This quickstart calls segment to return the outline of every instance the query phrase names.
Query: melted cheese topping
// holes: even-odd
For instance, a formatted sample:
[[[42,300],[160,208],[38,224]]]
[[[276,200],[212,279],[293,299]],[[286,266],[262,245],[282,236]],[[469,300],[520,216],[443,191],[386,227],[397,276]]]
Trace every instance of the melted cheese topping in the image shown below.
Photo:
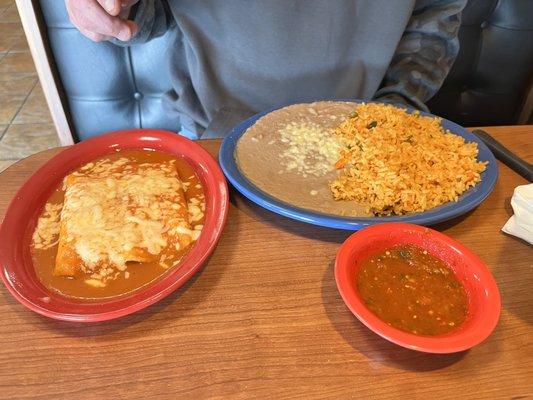
[[[39,217],[36,228],[33,234],[32,239],[34,248],[39,249],[47,249],[52,247],[57,244],[60,226],[60,215],[62,207],[62,204],[46,203],[45,208],[41,216]]]
[[[172,162],[139,164],[126,158],[121,158],[116,161],[102,160],[96,163],[90,163],[65,178],[64,184],[65,194],[65,203],[61,213],[61,241],[74,248],[76,255],[82,263],[82,271],[95,273],[90,278],[98,280],[112,276],[116,270],[125,271],[127,261],[159,261],[165,268],[172,264],[170,252],[187,247],[197,237],[189,223],[182,183]],[[96,286],[101,285],[88,278],[87,283]]]

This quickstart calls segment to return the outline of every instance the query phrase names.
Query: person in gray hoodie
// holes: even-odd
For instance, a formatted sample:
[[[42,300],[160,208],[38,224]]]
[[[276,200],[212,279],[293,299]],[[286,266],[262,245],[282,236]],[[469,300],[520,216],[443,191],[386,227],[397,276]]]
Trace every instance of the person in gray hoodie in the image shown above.
[[[284,104],[329,99],[362,99],[396,103],[426,110],[425,102],[437,92],[456,58],[459,46],[457,36],[461,12],[467,0],[139,0],[65,0],[71,21],[86,36],[95,41],[109,40],[118,45],[139,45],[162,35],[171,28],[174,32],[173,43],[168,53],[168,68],[173,88],[163,98],[164,111],[179,117],[182,125],[182,133],[191,138],[222,137],[235,123],[260,111]]]

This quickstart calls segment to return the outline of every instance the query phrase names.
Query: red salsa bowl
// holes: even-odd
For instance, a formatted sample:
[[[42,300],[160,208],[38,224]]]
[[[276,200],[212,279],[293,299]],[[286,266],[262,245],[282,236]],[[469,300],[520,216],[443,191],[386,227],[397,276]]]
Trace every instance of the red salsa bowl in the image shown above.
[[[11,294],[23,305],[31,310],[48,317],[65,321],[88,322],[104,321],[133,313],[158,301],[182,285],[198,271],[214,249],[222,232],[228,212],[228,191],[226,181],[215,159],[198,144],[174,133],[150,129],[134,129],[111,133],[92,138],[67,148],[49,160],[26,181],[11,201],[0,229],[0,266],[2,280]],[[120,150],[137,150],[141,149],[154,150],[182,158],[193,168],[203,187],[206,201],[205,220],[201,235],[184,258],[153,282],[130,293],[108,299],[84,300],[65,296],[47,289],[38,279],[30,252],[31,239],[41,210],[54,190],[70,172],[91,161]]]
[[[343,243],[338,252],[335,265],[335,277],[338,289],[345,303],[355,316],[371,330],[383,338],[401,346],[414,350],[431,353],[452,353],[466,350],[480,343],[490,335],[498,321],[501,308],[500,294],[493,276],[481,260],[472,252],[456,241],[443,234],[429,228],[403,223],[387,223],[369,227],[353,234]],[[357,280],[363,261],[376,254],[401,245],[413,245],[418,247],[444,262],[454,272],[455,276],[465,289],[467,296],[467,310],[465,322],[447,333],[433,336],[415,334],[395,328],[375,315],[365,304],[358,290]]]

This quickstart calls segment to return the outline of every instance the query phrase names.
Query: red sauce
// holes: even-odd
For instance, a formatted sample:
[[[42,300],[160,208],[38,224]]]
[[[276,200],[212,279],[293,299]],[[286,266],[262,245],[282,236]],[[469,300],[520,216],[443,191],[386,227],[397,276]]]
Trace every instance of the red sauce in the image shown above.
[[[456,328],[464,322],[467,316],[468,306],[467,294],[464,288],[455,276],[453,271],[441,260],[435,257],[418,247],[412,245],[396,246],[374,255],[364,260],[357,276],[357,287],[364,302],[371,311],[388,324],[403,331],[421,335],[435,335],[444,334]]]

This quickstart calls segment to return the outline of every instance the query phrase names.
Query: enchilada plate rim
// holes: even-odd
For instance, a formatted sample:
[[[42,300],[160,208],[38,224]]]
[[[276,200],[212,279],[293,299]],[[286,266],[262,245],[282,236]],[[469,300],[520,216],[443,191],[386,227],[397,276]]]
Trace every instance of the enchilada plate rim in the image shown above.
[[[86,140],[64,149],[45,163],[27,179],[10,202],[0,229],[0,261],[1,277],[6,287],[16,300],[29,309],[44,316],[64,321],[85,322],[98,322],[118,318],[138,311],[161,300],[191,279],[202,267],[216,246],[226,221],[229,204],[228,188],[223,174],[214,158],[198,144],[176,133],[157,129],[129,129],[104,134]],[[90,161],[119,150],[130,150],[151,149],[184,158],[193,168],[203,185],[206,196],[206,215],[202,233],[187,255],[157,279],[129,293],[112,298],[83,300],[65,296],[46,289],[37,278],[30,254],[31,233],[42,208],[51,193],[69,172]]]

